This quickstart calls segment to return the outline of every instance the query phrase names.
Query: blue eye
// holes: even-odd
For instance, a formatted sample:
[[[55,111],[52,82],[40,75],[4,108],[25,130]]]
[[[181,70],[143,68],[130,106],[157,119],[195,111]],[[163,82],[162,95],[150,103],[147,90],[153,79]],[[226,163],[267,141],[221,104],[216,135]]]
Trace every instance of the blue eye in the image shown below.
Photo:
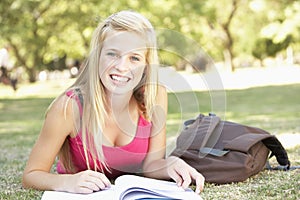
[[[131,60],[136,62],[140,61],[140,58],[136,56],[131,56]]]
[[[114,52],[107,52],[107,54],[105,55],[112,57],[118,57],[118,55]]]

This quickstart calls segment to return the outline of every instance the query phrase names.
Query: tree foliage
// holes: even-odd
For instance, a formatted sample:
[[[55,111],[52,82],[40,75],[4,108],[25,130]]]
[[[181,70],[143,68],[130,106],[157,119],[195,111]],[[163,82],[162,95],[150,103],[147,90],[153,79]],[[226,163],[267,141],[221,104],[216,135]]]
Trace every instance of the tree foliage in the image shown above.
[[[37,72],[44,69],[62,69],[67,66],[53,66],[54,61],[76,59],[83,60],[88,53],[91,36],[98,23],[112,13],[125,9],[131,9],[142,13],[150,20],[157,29],[161,57],[164,64],[169,65],[175,65],[184,59],[188,59],[200,53],[198,49],[202,49],[216,61],[228,60],[234,66],[233,60],[244,55],[252,56],[261,59],[270,56],[274,56],[289,46],[299,51],[300,7],[300,2],[296,0],[236,0],[220,1],[216,0],[206,1],[182,0],[121,0],[117,1],[85,0],[1,0],[0,5],[0,22],[1,26],[0,33],[0,45],[10,44],[17,66],[22,66],[27,71],[29,81],[35,82]]]
[[[252,55],[257,58],[261,60],[267,57],[274,57],[279,52],[285,49],[290,46],[299,45],[299,41],[300,37],[299,32],[300,27],[298,22],[296,22],[300,20],[300,5],[298,1],[284,0],[279,1],[271,1],[265,6],[271,6],[275,7],[277,12],[275,14],[274,10],[269,10],[267,13],[267,18],[268,22],[261,28],[260,33],[260,37],[258,37],[255,43],[255,46],[252,50]],[[287,4],[288,6],[284,5]]]

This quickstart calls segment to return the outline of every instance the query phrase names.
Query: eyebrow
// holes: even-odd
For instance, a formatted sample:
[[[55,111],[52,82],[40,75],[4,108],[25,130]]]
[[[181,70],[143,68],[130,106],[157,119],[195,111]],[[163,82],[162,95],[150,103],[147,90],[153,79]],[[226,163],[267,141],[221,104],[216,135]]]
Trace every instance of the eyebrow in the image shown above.
[[[103,48],[105,51],[114,51],[119,52],[119,50],[112,48],[107,49]]]
[[[143,57],[145,57],[146,52],[146,49],[145,52],[145,53],[140,53],[140,51],[144,51],[141,47],[140,49],[135,50],[126,52],[124,53],[127,54],[129,53]],[[113,48],[109,48],[105,49],[104,47],[104,51],[112,51],[120,53],[121,51],[119,49]]]

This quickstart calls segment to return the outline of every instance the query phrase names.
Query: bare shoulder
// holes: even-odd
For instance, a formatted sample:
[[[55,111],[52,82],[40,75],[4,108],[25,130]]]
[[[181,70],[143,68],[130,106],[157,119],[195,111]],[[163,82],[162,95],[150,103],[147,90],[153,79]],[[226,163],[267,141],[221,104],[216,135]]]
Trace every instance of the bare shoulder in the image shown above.
[[[61,95],[54,100],[49,107],[46,114],[46,123],[50,125],[51,124],[54,126],[59,126],[64,129],[70,134],[72,131],[74,127],[74,122],[76,119],[73,109],[74,109],[74,106],[72,105],[74,100],[71,98],[65,95]]]
[[[65,115],[69,113],[70,113],[71,109],[70,98],[65,95],[60,95],[62,96],[57,97],[51,104],[48,109],[47,114],[50,113],[56,113],[58,115]]]

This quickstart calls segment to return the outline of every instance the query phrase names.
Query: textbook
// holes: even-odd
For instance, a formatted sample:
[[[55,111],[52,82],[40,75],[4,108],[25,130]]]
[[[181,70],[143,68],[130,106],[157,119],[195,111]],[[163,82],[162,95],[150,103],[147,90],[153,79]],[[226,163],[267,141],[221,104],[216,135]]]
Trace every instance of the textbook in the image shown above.
[[[42,200],[118,200],[153,199],[166,199],[189,200],[202,200],[202,198],[191,189],[189,188],[185,190],[177,186],[174,182],[159,180],[143,177],[132,175],[124,175],[116,178],[114,185],[111,185],[111,187],[100,191],[89,194],[77,194],[65,192],[51,191],[45,191],[42,196]]]

